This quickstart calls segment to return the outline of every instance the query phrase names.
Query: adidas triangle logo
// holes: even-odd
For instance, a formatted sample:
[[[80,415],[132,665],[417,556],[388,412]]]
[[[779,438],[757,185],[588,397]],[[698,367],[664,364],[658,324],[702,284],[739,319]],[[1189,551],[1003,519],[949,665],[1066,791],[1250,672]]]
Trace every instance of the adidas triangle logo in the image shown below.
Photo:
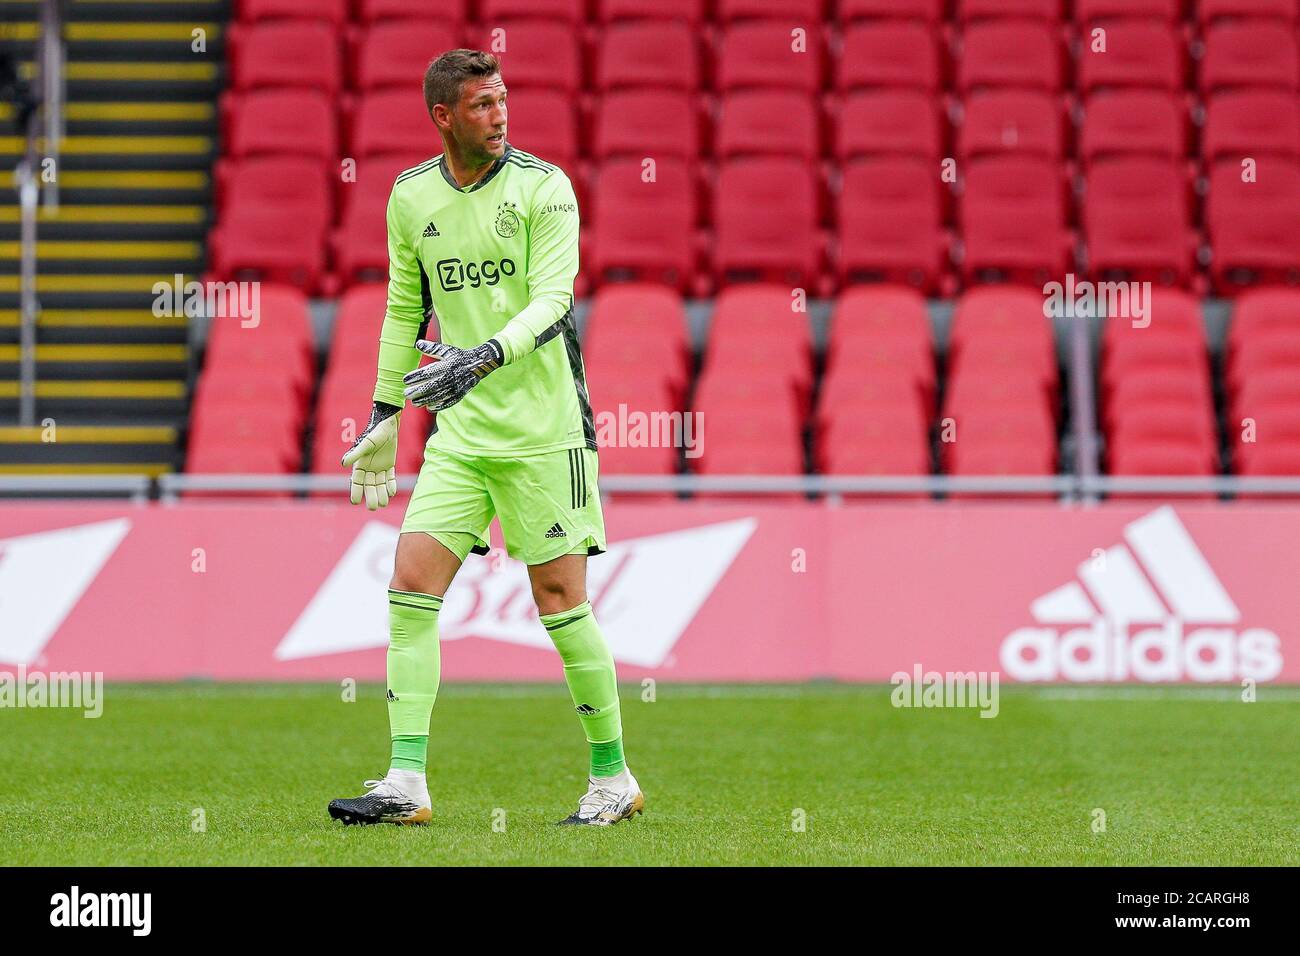
[[[441,236],[434,223],[434,222],[430,221],[422,234],[423,238],[437,237]]]
[[[1239,628],[1243,616],[1172,507],[1166,505],[1126,525],[1121,543],[1097,551],[1077,566],[1075,579],[1033,600],[1029,610],[1038,626],[1019,628],[1007,636],[1001,644],[1000,659],[1004,672],[1017,681],[1062,680],[1080,682],[1137,680],[1142,682],[1272,680],[1282,671],[1281,643],[1277,633],[1258,627]]]
[[[556,538],[567,537],[567,534],[557,521],[546,533],[545,538]]]

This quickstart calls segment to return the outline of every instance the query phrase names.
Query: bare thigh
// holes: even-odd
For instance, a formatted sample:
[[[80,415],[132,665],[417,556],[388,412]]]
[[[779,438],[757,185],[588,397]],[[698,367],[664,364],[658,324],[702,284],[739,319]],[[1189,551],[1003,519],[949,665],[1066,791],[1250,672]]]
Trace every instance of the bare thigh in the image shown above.
[[[408,532],[400,535],[395,557],[394,572],[389,585],[390,589],[443,596],[461,565],[460,559],[433,536],[423,532]]]

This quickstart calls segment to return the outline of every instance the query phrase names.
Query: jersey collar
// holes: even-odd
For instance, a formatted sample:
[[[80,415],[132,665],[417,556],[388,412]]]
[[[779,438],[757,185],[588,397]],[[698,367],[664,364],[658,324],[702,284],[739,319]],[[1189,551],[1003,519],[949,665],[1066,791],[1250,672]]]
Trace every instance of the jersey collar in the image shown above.
[[[471,193],[487,185],[500,171],[513,151],[513,148],[507,141],[502,157],[495,161],[485,174],[471,186],[466,189],[459,186],[450,172],[446,160],[438,165],[445,181],[458,192],[465,194]]]

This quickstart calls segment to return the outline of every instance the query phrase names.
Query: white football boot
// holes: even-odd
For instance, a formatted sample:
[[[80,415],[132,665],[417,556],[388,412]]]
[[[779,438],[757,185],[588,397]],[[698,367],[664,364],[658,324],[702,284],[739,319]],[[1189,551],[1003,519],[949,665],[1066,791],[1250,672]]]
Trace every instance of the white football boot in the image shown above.
[[[428,824],[431,819],[431,802],[424,774],[414,771],[391,769],[384,779],[364,781],[369,792],[359,797],[333,800],[328,805],[328,813],[333,819],[340,820],[346,825],[388,823],[407,825]]]
[[[558,821],[560,825],[610,826],[643,812],[645,800],[639,785],[629,770],[625,769],[621,774],[613,777],[589,777],[589,789],[581,799],[578,810],[564,820]]]

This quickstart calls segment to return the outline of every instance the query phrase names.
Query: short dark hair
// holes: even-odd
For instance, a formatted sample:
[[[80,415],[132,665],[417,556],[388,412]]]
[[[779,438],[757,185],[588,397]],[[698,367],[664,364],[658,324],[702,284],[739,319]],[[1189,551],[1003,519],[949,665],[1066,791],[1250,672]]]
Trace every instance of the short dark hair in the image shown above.
[[[486,77],[500,73],[500,63],[493,54],[482,51],[466,49],[457,49],[445,52],[432,61],[426,71],[423,83],[423,93],[427,110],[431,114],[435,104],[440,103],[448,107],[453,106],[459,100],[464,81],[473,77]]]

